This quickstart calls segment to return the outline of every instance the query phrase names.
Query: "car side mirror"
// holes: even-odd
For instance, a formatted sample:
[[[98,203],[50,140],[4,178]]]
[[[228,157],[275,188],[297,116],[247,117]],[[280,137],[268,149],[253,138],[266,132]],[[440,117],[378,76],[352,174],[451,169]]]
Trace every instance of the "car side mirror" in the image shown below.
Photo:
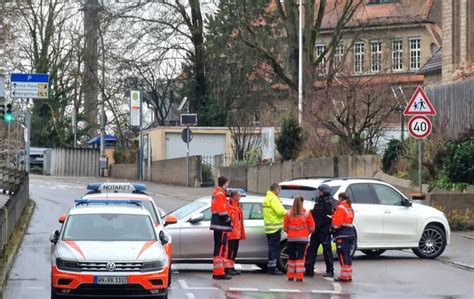
[[[65,221],[67,216],[68,215],[64,214],[60,216],[58,220],[59,222],[59,223],[63,224]]]
[[[190,223],[197,223],[203,220],[204,219],[204,215],[202,213],[199,213],[192,215],[190,219],[189,220]]]
[[[412,202],[410,200],[403,198],[402,201],[402,205],[407,207],[411,207],[412,206]]]
[[[165,217],[165,221],[164,226],[166,226],[172,224],[176,224],[178,222],[176,217],[172,215],[169,215]]]
[[[56,230],[50,234],[49,239],[51,243],[56,244],[59,238],[60,232],[57,230]]]
[[[169,237],[162,231],[160,231],[159,236],[159,238],[162,244],[163,245],[167,244],[169,241]]]

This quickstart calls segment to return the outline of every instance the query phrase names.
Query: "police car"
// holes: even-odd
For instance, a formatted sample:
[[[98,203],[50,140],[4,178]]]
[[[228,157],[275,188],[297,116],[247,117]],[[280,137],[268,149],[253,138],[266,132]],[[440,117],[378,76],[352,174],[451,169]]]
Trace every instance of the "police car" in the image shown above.
[[[75,205],[66,216],[59,219],[64,223],[61,229],[53,232],[49,238],[52,244],[51,257],[51,299],[67,297],[88,297],[95,296],[113,298],[141,297],[146,298],[167,298],[167,290],[169,285],[171,261],[164,247],[170,242],[165,233],[155,229],[154,221],[140,200],[118,199],[77,199]]]

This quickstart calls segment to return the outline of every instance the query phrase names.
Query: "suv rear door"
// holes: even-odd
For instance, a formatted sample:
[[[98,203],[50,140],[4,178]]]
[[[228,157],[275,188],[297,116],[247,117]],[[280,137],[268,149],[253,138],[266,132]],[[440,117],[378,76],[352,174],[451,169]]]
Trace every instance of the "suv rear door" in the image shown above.
[[[375,248],[383,244],[383,224],[384,208],[377,203],[371,187],[368,183],[353,183],[348,186],[346,192],[352,200],[355,216],[354,221],[357,231],[357,239],[358,247],[362,248],[367,247],[371,247]]]

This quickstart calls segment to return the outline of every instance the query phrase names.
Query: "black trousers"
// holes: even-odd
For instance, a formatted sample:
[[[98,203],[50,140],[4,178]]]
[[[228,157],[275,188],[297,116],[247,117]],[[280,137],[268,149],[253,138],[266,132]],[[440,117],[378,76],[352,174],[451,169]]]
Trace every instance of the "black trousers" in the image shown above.
[[[289,260],[293,260],[294,261],[299,260],[303,260],[305,257],[305,253],[307,245],[307,242],[287,242],[287,252],[289,256]]]
[[[326,273],[334,273],[333,260],[333,256],[331,242],[331,233],[322,231],[317,231],[311,235],[310,244],[307,249],[306,255],[305,266],[305,272],[310,274],[314,273],[314,267],[316,260],[318,248],[322,245],[323,249],[323,253],[326,265]]]
[[[236,257],[238,253],[239,245],[239,241],[241,240],[235,239],[228,241],[228,250],[227,259],[230,260],[235,261]]]
[[[281,238],[281,229],[276,232],[271,234],[267,234],[268,248],[268,262],[267,266],[270,271],[274,271],[277,266],[277,262],[279,255],[280,244]]]

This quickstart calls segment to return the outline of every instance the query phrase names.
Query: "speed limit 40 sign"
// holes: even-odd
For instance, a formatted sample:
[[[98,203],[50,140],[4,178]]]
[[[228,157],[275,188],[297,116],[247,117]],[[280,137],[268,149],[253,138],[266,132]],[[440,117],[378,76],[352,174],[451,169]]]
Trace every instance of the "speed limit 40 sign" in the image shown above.
[[[415,116],[410,119],[408,125],[409,131],[412,136],[417,139],[423,139],[427,137],[431,134],[432,128],[432,124],[429,118],[423,115],[417,115],[419,116]]]

